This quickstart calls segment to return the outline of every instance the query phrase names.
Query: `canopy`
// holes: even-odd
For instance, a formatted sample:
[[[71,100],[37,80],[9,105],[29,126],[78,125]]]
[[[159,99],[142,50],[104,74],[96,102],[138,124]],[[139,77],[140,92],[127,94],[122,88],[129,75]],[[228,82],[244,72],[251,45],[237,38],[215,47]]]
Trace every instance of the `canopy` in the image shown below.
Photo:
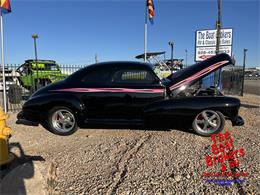
[[[162,55],[166,53],[165,51],[161,52],[150,52],[146,53],[147,58],[149,58],[155,56]],[[145,54],[141,54],[139,55],[138,55],[134,58],[140,59],[144,59]]]

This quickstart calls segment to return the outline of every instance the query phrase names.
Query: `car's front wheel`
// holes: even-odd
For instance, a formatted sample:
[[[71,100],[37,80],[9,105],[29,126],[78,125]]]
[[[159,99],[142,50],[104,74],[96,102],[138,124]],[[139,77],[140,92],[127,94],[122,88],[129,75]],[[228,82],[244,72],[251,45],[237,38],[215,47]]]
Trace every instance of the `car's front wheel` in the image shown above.
[[[198,114],[195,118],[192,124],[193,129],[199,134],[203,136],[209,136],[215,133],[222,131],[225,125],[225,119],[222,113],[218,111],[210,110],[204,110]]]
[[[48,122],[47,120],[49,130],[55,134],[62,135],[69,135],[75,132],[78,128],[74,113],[72,110],[66,107],[56,107],[51,110],[50,111],[48,117]]]

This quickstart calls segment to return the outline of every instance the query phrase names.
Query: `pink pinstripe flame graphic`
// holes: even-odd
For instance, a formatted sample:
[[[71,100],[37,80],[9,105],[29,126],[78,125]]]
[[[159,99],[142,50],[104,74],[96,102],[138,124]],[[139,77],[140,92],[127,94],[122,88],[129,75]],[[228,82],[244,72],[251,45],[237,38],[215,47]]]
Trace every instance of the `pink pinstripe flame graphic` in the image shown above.
[[[215,69],[216,69],[226,63],[230,61],[224,60],[226,61],[222,61],[214,64],[204,69],[189,77],[171,86],[170,89],[173,90],[181,86],[185,85],[194,80],[210,72]]]
[[[140,93],[163,93],[164,91],[164,89],[140,89],[122,88],[64,88],[66,89],[61,89],[53,90],[51,91],[70,92],[82,92],[80,93],[91,92],[93,93],[98,92],[121,92]],[[170,90],[173,90],[181,86],[185,85],[198,78],[210,72],[215,69],[230,61],[225,60],[214,64],[206,68],[187,78],[175,84],[170,87]]]
[[[65,88],[67,89],[63,89],[51,90],[54,91],[71,92],[103,92],[124,92],[141,93],[163,93],[164,91],[164,89],[140,89],[122,88]]]

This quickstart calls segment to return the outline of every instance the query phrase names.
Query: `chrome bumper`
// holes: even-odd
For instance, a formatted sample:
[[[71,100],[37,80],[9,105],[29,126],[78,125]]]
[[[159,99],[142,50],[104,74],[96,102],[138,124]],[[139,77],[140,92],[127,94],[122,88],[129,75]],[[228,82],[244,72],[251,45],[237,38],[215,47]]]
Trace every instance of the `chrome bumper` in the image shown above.
[[[232,119],[232,125],[235,126],[240,126],[244,125],[244,121],[242,117],[241,116],[237,116],[233,121]]]
[[[38,122],[34,122],[26,119],[24,116],[24,115],[22,111],[17,114],[17,119],[16,124],[21,124],[29,126],[37,126],[40,124]]]

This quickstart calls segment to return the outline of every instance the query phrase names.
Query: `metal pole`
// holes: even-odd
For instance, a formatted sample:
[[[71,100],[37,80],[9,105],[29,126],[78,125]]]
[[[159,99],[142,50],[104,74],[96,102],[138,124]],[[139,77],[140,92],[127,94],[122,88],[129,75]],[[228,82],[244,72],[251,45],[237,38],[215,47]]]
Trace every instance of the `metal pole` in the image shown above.
[[[217,0],[218,6],[218,19],[216,23],[217,34],[216,35],[216,54],[219,54],[220,41],[220,37],[221,23],[221,0]]]
[[[95,63],[98,63],[98,56],[99,55],[95,54]]]
[[[147,23],[145,23],[145,30],[144,43],[144,62],[146,62],[147,58]]]
[[[2,12],[0,9],[1,14],[0,19],[1,35],[1,52],[2,56],[1,61],[2,69],[3,85],[3,97],[4,111],[6,114],[7,110],[7,97],[6,90],[5,73],[5,68],[4,51],[4,36],[3,23],[3,19]]]
[[[218,12],[218,18],[216,22],[216,31],[217,29],[216,36],[216,54],[219,54],[220,53],[219,48],[220,50],[220,40],[221,24],[221,0],[217,0]],[[215,72],[214,77],[214,85],[215,87],[219,86],[220,77],[221,75],[221,70],[219,70]]]
[[[39,87],[38,83],[39,85],[38,80],[39,77],[38,72],[38,64],[37,51],[37,47],[36,40],[38,37],[38,35],[37,34],[33,34],[32,37],[34,39],[34,43],[35,57],[36,71],[36,78],[37,76],[36,85],[36,90],[38,90],[38,85]]]
[[[171,45],[171,65],[173,65],[173,42]]]
[[[187,59],[187,52],[188,52],[186,48],[185,50],[185,56],[186,68],[188,66]]]
[[[173,44],[175,44],[171,41],[168,42],[168,43],[171,48],[171,67],[173,64]]]
[[[247,49],[242,50],[244,51],[243,65],[243,69],[242,76],[243,74],[242,81],[241,95],[242,96],[243,96],[244,88],[244,83],[245,69],[246,55]]]
[[[148,61],[147,60],[147,14],[148,10],[147,5],[147,1],[145,1],[145,17],[144,32],[144,62]]]

